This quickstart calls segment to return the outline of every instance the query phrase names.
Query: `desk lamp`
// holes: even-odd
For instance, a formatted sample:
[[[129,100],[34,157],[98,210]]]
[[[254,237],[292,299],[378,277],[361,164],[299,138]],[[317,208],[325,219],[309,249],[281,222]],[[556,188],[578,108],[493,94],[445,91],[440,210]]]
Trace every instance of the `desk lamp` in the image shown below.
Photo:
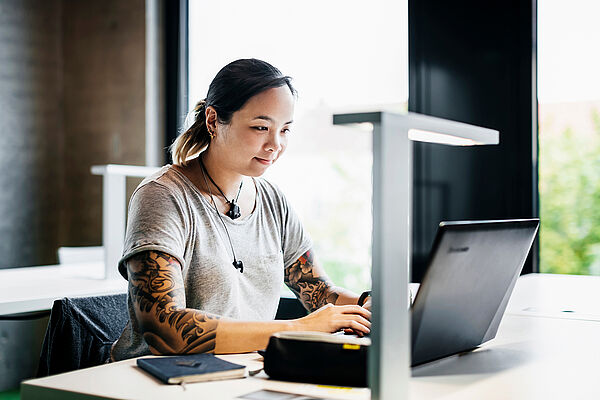
[[[372,125],[373,177],[372,197],[373,201],[372,268],[372,314],[373,323],[371,333],[372,344],[369,353],[369,382],[372,400],[395,400],[409,398],[410,360],[410,326],[408,298],[408,290],[411,250],[412,186],[412,141],[418,141],[451,145],[495,145],[499,143],[499,131],[414,113],[399,114],[384,112],[364,113],[338,114],[333,116],[333,125],[366,124]]]

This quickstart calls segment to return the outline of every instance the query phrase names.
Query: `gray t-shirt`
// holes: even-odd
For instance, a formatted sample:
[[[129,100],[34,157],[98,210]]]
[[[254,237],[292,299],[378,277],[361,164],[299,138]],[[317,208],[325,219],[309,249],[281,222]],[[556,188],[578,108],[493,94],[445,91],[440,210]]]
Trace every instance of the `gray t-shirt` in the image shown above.
[[[233,220],[223,214],[222,218],[231,238],[237,259],[243,261],[245,271],[241,273],[232,265],[233,257],[225,229],[215,209],[188,178],[171,166],[167,165],[141,183],[131,196],[123,256],[118,265],[121,274],[127,278],[125,260],[142,251],[155,250],[167,253],[176,258],[181,264],[186,296],[187,307],[231,318],[245,320],[272,320],[276,314],[285,270],[312,246],[311,240],[304,230],[301,223],[281,192],[276,186],[261,178],[254,179],[256,187],[256,204],[253,212],[244,218]],[[151,354],[140,332],[130,298],[128,298],[129,320],[123,332],[112,348],[112,359],[118,360]]]

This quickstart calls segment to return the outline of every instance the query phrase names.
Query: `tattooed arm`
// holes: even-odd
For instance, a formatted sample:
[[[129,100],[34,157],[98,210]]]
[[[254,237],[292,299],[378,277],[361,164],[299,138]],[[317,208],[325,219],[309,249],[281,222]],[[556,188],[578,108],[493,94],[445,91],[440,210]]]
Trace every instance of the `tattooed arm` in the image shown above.
[[[359,296],[345,289],[334,286],[322,268],[315,262],[313,250],[310,250],[305,253],[293,264],[285,270],[285,284],[292,290],[307,309],[312,312],[327,304],[340,305],[353,305],[357,304]]]
[[[153,354],[177,354],[207,352],[214,352],[215,346],[216,332],[219,322],[219,318],[199,311],[186,308],[185,291],[179,262],[168,254],[154,251],[147,251],[132,257],[127,263],[129,287],[129,295],[132,301],[136,318],[145,340]]]
[[[340,329],[349,328],[368,333],[370,313],[359,306],[350,306],[322,309],[306,317],[295,320],[258,322],[227,319],[198,310],[186,307],[184,283],[179,262],[168,254],[156,251],[146,251],[130,258],[127,263],[129,293],[135,312],[135,317],[144,338],[153,354],[183,354],[209,352],[220,354],[249,352],[265,348],[271,335],[276,332],[287,330],[314,330],[328,332],[334,332]]]
[[[180,263],[168,254],[156,251],[146,251],[130,258],[127,263],[129,293],[135,312],[135,316],[144,338],[153,354],[183,354],[209,352],[220,353],[236,353],[253,351],[265,348],[271,334],[278,331],[300,329],[293,321],[246,322],[222,318],[202,311],[186,307],[185,291]]]

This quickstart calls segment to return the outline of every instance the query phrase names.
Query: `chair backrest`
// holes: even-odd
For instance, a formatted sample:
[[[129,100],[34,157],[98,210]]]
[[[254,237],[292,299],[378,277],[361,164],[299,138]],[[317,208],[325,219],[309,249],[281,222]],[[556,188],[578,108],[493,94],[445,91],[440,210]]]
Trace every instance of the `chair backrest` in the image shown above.
[[[287,297],[281,297],[275,319],[280,320],[286,320],[300,318],[306,316],[308,313],[302,304],[297,298]]]
[[[41,377],[102,364],[109,360],[112,343],[117,340],[128,320],[127,294],[121,294],[79,298],[65,298],[54,301],[41,352],[37,376]]]

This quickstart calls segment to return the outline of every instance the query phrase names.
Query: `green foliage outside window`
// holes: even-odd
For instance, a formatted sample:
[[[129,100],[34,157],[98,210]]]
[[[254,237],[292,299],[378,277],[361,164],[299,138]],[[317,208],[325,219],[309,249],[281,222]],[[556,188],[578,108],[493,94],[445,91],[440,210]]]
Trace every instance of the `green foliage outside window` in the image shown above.
[[[559,135],[551,135],[540,140],[539,176],[541,229],[540,234],[540,271],[549,273],[582,274],[600,275],[600,113],[593,111],[591,116],[594,128],[593,134],[581,135],[569,128]]]

